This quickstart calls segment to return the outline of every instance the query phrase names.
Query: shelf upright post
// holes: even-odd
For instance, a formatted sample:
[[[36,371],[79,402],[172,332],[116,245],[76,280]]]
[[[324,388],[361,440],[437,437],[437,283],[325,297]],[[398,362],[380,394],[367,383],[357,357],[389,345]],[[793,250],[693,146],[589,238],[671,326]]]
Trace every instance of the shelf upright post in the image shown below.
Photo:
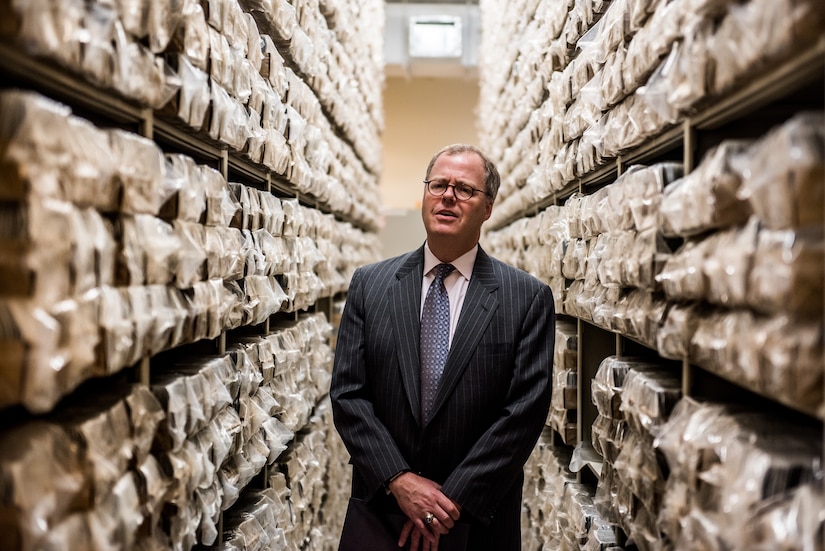
[[[150,140],[154,140],[154,112],[149,108],[141,109],[140,118],[140,134],[144,137]]]
[[[149,388],[150,382],[150,359],[147,355],[140,360],[139,367],[139,382]]]
[[[217,341],[218,355],[222,355],[226,354],[226,331],[222,331],[218,337]]]
[[[228,183],[229,179],[229,156],[228,149],[224,148],[220,150],[220,158],[219,156],[220,164],[220,171],[224,178]]]
[[[689,117],[683,123],[683,172],[686,174],[693,170],[695,163],[696,139],[696,127]],[[682,360],[682,392],[683,396],[692,396],[694,381],[694,376],[693,367],[686,355]]]

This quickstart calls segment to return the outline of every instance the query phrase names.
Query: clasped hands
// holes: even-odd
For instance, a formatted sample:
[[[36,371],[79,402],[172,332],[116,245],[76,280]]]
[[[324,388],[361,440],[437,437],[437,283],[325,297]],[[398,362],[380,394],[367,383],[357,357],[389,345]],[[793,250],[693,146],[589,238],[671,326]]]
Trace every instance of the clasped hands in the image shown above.
[[[439,538],[448,533],[460,516],[461,507],[440,491],[440,484],[408,471],[394,479],[389,485],[389,489],[408,518],[403,527],[399,537],[398,546],[403,547],[409,539],[411,551],[437,551]],[[431,523],[426,520],[431,513]]]

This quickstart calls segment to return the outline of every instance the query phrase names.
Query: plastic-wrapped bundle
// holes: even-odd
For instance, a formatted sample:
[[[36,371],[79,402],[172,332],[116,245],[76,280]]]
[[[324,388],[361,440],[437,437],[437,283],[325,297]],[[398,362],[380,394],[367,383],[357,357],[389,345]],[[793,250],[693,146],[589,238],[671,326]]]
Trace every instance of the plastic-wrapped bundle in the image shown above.
[[[719,24],[711,40],[710,49],[715,67],[712,91],[718,93],[726,91],[738,82],[764,68],[771,62],[786,58],[814,43],[821,37],[825,22],[820,3],[815,0],[752,0],[744,3],[730,2],[726,15]]]
[[[29,296],[43,304],[52,304],[60,300],[78,296],[101,285],[111,284],[114,279],[114,238],[112,229],[94,209],[79,209],[70,204],[51,200],[42,200],[16,205],[8,202],[5,208],[0,208],[0,218],[4,223],[5,244],[2,248],[8,256],[1,264],[4,294],[10,296]]]
[[[135,541],[138,527],[144,517],[134,471],[129,470],[132,462],[148,467],[149,450],[159,419],[157,405],[148,393],[138,387],[126,386],[102,400],[71,404],[45,421],[27,422],[0,433],[0,477],[6,489],[3,505],[9,512],[6,543],[23,550],[38,549],[46,544],[60,550],[65,543],[61,537],[71,536],[72,545],[91,543],[93,532],[96,544],[106,540],[110,544]]]
[[[799,548],[807,550],[822,548],[825,544],[823,530],[825,522],[821,513],[825,508],[825,496],[820,486],[816,483],[801,486],[797,491],[779,495],[766,501],[754,514],[755,527],[751,524],[752,529],[745,531],[743,546],[758,551],[768,551],[776,549],[786,549]]]
[[[249,275],[241,281],[245,292],[244,307],[244,324],[258,324],[263,322],[271,315],[281,310],[284,306],[288,297],[274,276],[259,276]]]
[[[182,247],[173,226],[151,215],[121,216],[119,231],[121,249],[118,253],[117,280],[121,285],[165,284],[170,283],[177,268],[177,259]]]
[[[582,220],[582,212],[584,205],[587,196],[578,193],[574,193],[565,201],[564,210],[568,227],[567,233],[570,239],[575,239],[584,237],[584,230]]]
[[[162,449],[173,450],[179,449],[189,436],[193,436],[208,425],[222,410],[234,401],[238,387],[238,377],[231,360],[227,355],[213,358],[205,358],[186,363],[169,366],[157,375],[151,385],[151,389],[166,413],[166,421],[159,427],[157,443]]]
[[[174,282],[177,287],[185,289],[191,287],[196,283],[206,279],[206,227],[200,224],[176,220],[173,224],[173,232],[180,245],[174,270]]]
[[[681,378],[679,374],[665,368],[644,366],[631,368],[626,375],[622,389],[622,400],[620,409],[633,430],[640,434],[646,433],[656,437],[660,428],[667,420],[673,408],[681,397]]]
[[[37,0],[35,1],[12,1],[12,12],[4,11],[4,16],[9,17],[10,28],[5,29],[15,36],[27,52],[52,58],[66,66],[76,70],[81,67],[81,36],[84,30],[83,21],[86,10],[85,3],[81,0],[73,0],[55,3],[50,0]]]
[[[742,343],[738,352],[739,364],[747,363],[755,349],[761,374],[757,388],[768,395],[780,397],[787,402],[812,411],[820,410],[823,398],[823,372],[821,368],[825,357],[822,336],[823,326],[821,320],[802,321],[785,315],[781,315],[771,318],[759,318],[755,331],[747,333],[751,338]]]
[[[759,231],[753,262],[748,276],[747,293],[747,303],[756,310],[769,313],[785,312],[799,314],[807,317],[821,315],[823,298],[823,274],[825,263],[825,243],[823,239],[822,226],[808,230],[771,230],[763,228]]]
[[[263,60],[261,66],[261,74],[271,85],[274,92],[280,98],[285,98],[288,87],[284,60],[282,56],[269,35],[265,34],[261,36],[262,42],[262,49]]]
[[[206,212],[204,224],[210,226],[229,226],[234,218],[239,208],[239,203],[233,197],[226,180],[220,172],[205,165],[197,165],[199,173],[196,177],[201,179],[206,198]]]
[[[567,245],[562,262],[562,274],[566,279],[583,280],[585,272],[587,249],[587,241],[583,239],[571,239]]]
[[[668,304],[661,327],[657,330],[656,348],[660,355],[665,358],[677,360],[687,358],[690,342],[700,320],[704,316],[699,305],[695,304],[674,304]]]
[[[591,427],[591,435],[593,448],[604,460],[613,465],[623,447],[627,430],[627,421],[620,419],[615,419],[599,413]]]
[[[245,106],[231,96],[224,87],[212,80],[210,87],[211,91],[211,108],[209,112],[208,131],[210,137],[227,145],[235,151],[243,151],[249,137],[248,133],[249,119]]]
[[[662,289],[669,300],[674,301],[703,300],[707,295],[708,282],[702,269],[707,252],[704,241],[689,241],[684,243],[665,263],[662,269],[656,276],[656,281],[661,284]]]
[[[667,2],[654,0],[648,9],[635,10],[635,14],[643,14],[649,10],[652,11],[647,21],[638,31],[629,42],[625,63],[622,69],[626,93],[630,94],[640,86],[644,84],[659,62],[671,49],[672,44],[681,36],[681,28],[686,11],[685,2]],[[638,15],[641,20],[645,15]]]
[[[227,512],[225,518],[225,529],[226,533],[222,545],[226,550],[248,551],[259,550],[284,551],[288,549],[284,528],[277,520],[278,512],[281,508],[286,508],[287,504],[280,501],[273,487],[268,489],[248,493]]]
[[[672,300],[703,300],[716,304],[728,306],[742,306],[747,304],[748,282],[757,245],[758,225],[754,218],[744,226],[712,234],[700,241],[688,241],[666,261],[656,280],[661,283],[665,294]]]
[[[631,492],[641,508],[647,513],[655,512],[659,510],[665,489],[666,477],[660,465],[660,459],[652,445],[652,436],[632,429],[627,431],[619,452],[614,462],[614,469],[622,484]],[[632,520],[640,527],[644,527],[643,532],[655,532],[655,517],[644,518],[640,517]]]
[[[743,155],[750,143],[742,140],[730,140],[721,143],[708,152],[703,158],[697,168],[665,188],[660,208],[659,223],[662,233],[668,236],[687,236],[699,234],[712,229],[738,225],[746,221],[751,211],[747,203],[737,196],[742,179],[741,172],[735,168],[738,162],[737,157]]]
[[[760,516],[771,509],[764,506],[783,496],[792,496],[803,490],[807,484],[820,484],[823,476],[820,458],[821,442],[817,428],[792,423],[768,414],[738,410],[712,404],[700,404],[684,398],[676,408],[654,444],[663,452],[671,472],[659,525],[676,546],[702,538],[714,548],[750,549],[750,542],[743,540],[743,534],[752,533],[749,528],[762,521]],[[794,535],[795,548],[815,548],[815,541],[800,539],[814,535],[808,528]]]
[[[578,345],[576,324],[565,320],[558,320],[556,324],[555,333],[554,365],[554,370],[568,370],[575,371],[577,368],[577,355]]]
[[[594,489],[589,485],[577,483],[572,483],[564,485],[563,498],[565,505],[559,513],[558,518],[563,540],[562,549],[575,549],[585,542],[588,528],[593,517],[597,516],[598,512],[593,504]]]
[[[822,112],[805,112],[797,115],[768,133],[736,159],[736,166],[743,173],[742,184],[738,191],[738,196],[749,203],[759,220],[772,229],[802,228],[810,225],[821,226],[823,218],[823,198],[825,194],[822,184],[825,173],[825,155],[823,151],[825,119]]]
[[[616,184],[622,183],[629,188],[625,193],[627,200],[626,208],[629,208],[633,227],[638,231],[646,230],[656,226],[662,198],[663,189],[676,179],[682,176],[683,169],[681,163],[660,163],[648,167],[636,165],[630,167],[617,179]]]
[[[182,19],[181,23],[173,29],[173,33],[169,38],[169,42],[165,50],[166,54],[173,54],[180,53],[196,68],[201,71],[208,70],[210,39],[208,26],[202,5],[198,2],[192,2],[186,1],[180,15]]]
[[[172,113],[187,125],[196,130],[201,130],[204,126],[211,100],[210,83],[209,75],[202,69],[195,66],[190,59],[181,54],[177,56],[169,57],[170,66],[176,70],[180,83],[180,87],[177,95],[172,97],[170,102],[166,105],[165,109]]]
[[[633,289],[620,297],[617,304],[612,328],[640,341],[651,347],[655,346],[658,329],[661,324],[668,303],[658,295],[642,289]]]
[[[556,409],[567,410],[575,410],[576,406],[577,372],[568,370],[554,370],[554,385],[552,395],[551,403]]]
[[[545,430],[525,466],[525,482],[523,492],[525,499],[527,521],[523,523],[523,531],[545,544],[557,542],[561,535],[557,519],[559,511],[562,507],[562,497],[564,484],[575,482],[575,478],[569,471],[570,452],[568,448],[553,445],[551,432]]]
[[[128,390],[124,388],[104,396],[87,396],[82,403],[70,403],[53,414],[51,422],[61,425],[83,451],[83,459],[85,467],[85,475],[90,491],[90,506],[95,507],[104,504],[108,496],[126,472],[133,457],[133,448],[131,420],[124,399]]]
[[[669,124],[679,122],[692,107],[705,97],[710,86],[709,82],[712,65],[709,50],[709,38],[713,30],[713,22],[689,15],[684,20],[681,32],[681,40],[674,42],[667,56],[654,71],[643,87],[639,88],[638,93],[642,94],[646,103],[662,120]]]
[[[204,250],[206,258],[206,272],[209,279],[222,279],[231,281],[241,279],[244,274],[245,260],[243,256],[243,233],[236,228],[217,226],[206,226],[204,230]]]
[[[180,81],[162,57],[157,57],[145,46],[127,34],[117,21],[114,36],[115,52],[112,83],[114,88],[124,96],[159,111],[175,96],[180,87]]]
[[[622,419],[623,415],[620,409],[621,403],[621,390],[625,377],[630,369],[639,364],[638,360],[631,358],[621,358],[617,356],[607,356],[600,364],[591,386],[592,390],[592,401],[597,407],[599,413],[614,419]]]
[[[756,249],[758,230],[758,224],[752,218],[748,223],[740,227],[714,234],[705,241],[707,252],[702,268],[707,282],[707,301],[712,303],[730,307],[742,306],[747,304],[747,293],[748,279]]]
[[[118,189],[113,177],[116,167],[107,134],[85,120],[71,115],[71,111],[65,106],[29,92],[8,91],[0,95],[0,110],[3,114],[0,132],[4,138],[0,154],[10,169],[2,194],[5,198],[19,200],[31,194],[68,201],[80,206],[90,206],[102,211],[111,211],[117,209]]]
[[[611,462],[603,462],[601,475],[597,486],[593,500],[596,507],[599,512],[606,521],[617,525],[620,521],[620,514],[627,509],[621,498],[623,486]]]

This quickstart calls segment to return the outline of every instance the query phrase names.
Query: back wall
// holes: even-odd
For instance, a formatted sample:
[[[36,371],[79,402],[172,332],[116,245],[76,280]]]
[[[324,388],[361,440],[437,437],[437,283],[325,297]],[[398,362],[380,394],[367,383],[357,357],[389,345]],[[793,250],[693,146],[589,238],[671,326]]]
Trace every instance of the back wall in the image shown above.
[[[384,229],[380,232],[385,258],[420,246],[426,238],[419,214],[426,166],[433,154],[446,145],[461,142],[478,144],[475,116],[475,111],[478,101],[478,84],[476,79],[419,77],[415,78],[387,77],[383,96],[385,127],[383,138],[383,171],[380,186],[384,208]]]

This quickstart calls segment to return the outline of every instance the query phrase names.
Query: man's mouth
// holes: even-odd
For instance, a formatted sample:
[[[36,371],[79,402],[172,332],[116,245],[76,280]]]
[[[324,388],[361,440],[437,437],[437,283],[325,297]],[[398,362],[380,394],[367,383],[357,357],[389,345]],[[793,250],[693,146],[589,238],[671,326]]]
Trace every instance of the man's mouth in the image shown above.
[[[454,213],[449,211],[437,211],[436,214],[438,216],[445,216],[455,218],[458,216]]]

